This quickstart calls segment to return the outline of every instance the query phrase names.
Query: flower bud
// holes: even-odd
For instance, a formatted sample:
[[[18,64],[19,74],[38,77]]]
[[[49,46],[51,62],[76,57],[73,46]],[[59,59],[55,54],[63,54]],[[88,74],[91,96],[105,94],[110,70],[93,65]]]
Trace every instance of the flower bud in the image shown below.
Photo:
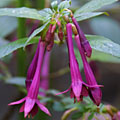
[[[48,50],[46,51],[50,51],[52,48],[54,44],[54,40],[51,40],[49,44],[48,44],[46,49]]]
[[[53,34],[54,33],[56,28],[56,24],[55,23],[52,27],[51,33]]]
[[[46,51],[50,51],[52,48],[54,44],[54,32],[51,36],[51,38],[49,44],[48,44],[46,49],[48,50]]]
[[[51,38],[51,34],[52,26],[54,25],[50,24],[48,31],[47,31],[45,40],[46,42],[50,42]]]
[[[61,28],[58,33],[58,38],[59,36],[60,41],[63,41],[63,33],[62,28]]]
[[[72,30],[75,36],[76,35],[78,34],[76,26],[74,24],[70,24],[72,25]]]
[[[63,16],[63,18],[68,24],[70,21],[68,16]]]

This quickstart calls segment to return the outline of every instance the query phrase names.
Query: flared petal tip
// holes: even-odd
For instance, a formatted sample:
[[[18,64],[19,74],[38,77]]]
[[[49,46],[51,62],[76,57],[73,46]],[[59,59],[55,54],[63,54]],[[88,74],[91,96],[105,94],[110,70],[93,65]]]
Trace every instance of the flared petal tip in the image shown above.
[[[79,102],[81,101],[80,97],[76,97],[78,103]]]
[[[13,103],[9,103],[8,106],[15,105]]]
[[[60,95],[68,92],[71,88],[71,85],[68,89],[62,92],[55,94],[56,95]]]
[[[26,112],[24,115],[24,118],[26,118],[28,114]]]
[[[100,105],[102,97],[102,93],[100,88],[95,88],[97,89],[91,89],[89,92],[89,94],[93,102],[98,106]]]
[[[27,118],[27,115],[29,119],[30,118],[30,114],[29,114],[25,112],[24,114],[24,118]]]
[[[12,102],[7,105],[11,106],[9,105],[15,105],[20,104],[25,101],[26,97],[18,101]]]
[[[50,112],[47,114],[50,116],[52,116]]]
[[[26,113],[24,114],[24,118],[27,118],[27,115],[29,119],[31,116],[30,114]]]
[[[101,103],[101,98],[100,100],[97,100],[94,102],[98,107]]]

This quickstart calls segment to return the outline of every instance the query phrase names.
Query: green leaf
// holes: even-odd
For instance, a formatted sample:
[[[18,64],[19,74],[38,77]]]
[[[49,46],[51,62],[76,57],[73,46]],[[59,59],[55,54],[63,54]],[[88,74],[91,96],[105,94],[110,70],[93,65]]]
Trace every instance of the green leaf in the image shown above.
[[[112,4],[113,3],[119,0],[91,0],[91,1],[87,3],[82,7],[75,12],[75,16],[76,15],[80,13],[91,12],[97,10],[106,5]]]
[[[107,14],[104,12],[86,12],[88,13],[83,13],[75,15],[74,17],[75,17],[77,21],[82,21],[90,18],[104,14]]]
[[[66,8],[69,8],[71,4],[71,0],[67,1],[65,1],[61,2],[58,6],[58,8],[60,11]]]
[[[44,21],[44,17],[39,14],[39,13],[40,12],[35,9],[23,7],[21,8],[1,8],[0,11],[0,16],[11,16],[16,17],[27,18],[36,19]]]
[[[96,49],[94,50],[99,51],[105,53],[110,54],[117,57],[120,57],[120,51],[119,53],[120,49],[120,45],[113,42],[109,39],[101,36],[93,35],[86,35],[86,36],[90,43],[93,49]]]
[[[3,16],[4,17],[0,17],[0,37],[5,37],[14,31],[17,27],[17,19],[13,17]]]
[[[42,22],[45,22],[51,19],[52,15],[53,15],[53,11],[49,8],[44,8],[44,9],[39,11],[39,14],[44,17],[44,21]]]
[[[91,60],[95,60],[103,62],[109,62],[116,63],[120,63],[120,58],[115,57],[109,54],[108,54],[94,50],[92,51],[92,55],[90,59]]]
[[[61,100],[61,101],[66,104],[70,104],[74,103],[74,100],[69,97],[66,97]]]
[[[48,25],[50,21],[48,21],[48,22],[44,24],[44,25],[39,28],[35,30],[34,31],[30,36],[26,42],[24,46],[25,47],[29,42],[30,40],[31,42],[31,39],[41,32],[43,29],[44,31],[44,28]]]
[[[0,58],[4,57],[9,54],[18,49],[19,48],[24,47],[25,43],[28,38],[22,38],[24,39],[20,39],[15,41],[2,46],[1,48],[0,46]],[[40,37],[37,37],[33,39],[27,44],[29,45],[30,44],[37,43]]]
[[[104,36],[110,39],[116,43],[120,44],[120,23],[115,20],[110,18],[111,17],[100,16],[102,17],[98,17],[93,19],[89,21],[90,25],[90,26],[92,29],[94,33],[99,35]]]
[[[88,59],[89,61],[92,60],[104,62],[109,62],[116,63],[120,63],[120,58],[115,57],[109,54],[104,53],[99,51],[97,51],[93,49],[92,51],[92,55],[91,58]],[[79,64],[79,67],[82,71],[83,65],[79,51],[76,47],[75,50],[74,48],[75,54]]]
[[[17,85],[21,86],[25,86],[25,79],[27,78],[21,77],[13,77],[11,78],[6,80],[5,82],[8,84]]]

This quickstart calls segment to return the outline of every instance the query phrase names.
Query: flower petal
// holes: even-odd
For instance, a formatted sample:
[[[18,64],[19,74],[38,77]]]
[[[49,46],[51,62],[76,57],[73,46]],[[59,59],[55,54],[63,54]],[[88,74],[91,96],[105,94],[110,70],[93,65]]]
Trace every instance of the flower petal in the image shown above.
[[[34,117],[38,112],[38,108],[36,103],[35,105],[30,113],[31,113],[32,117]]]
[[[26,86],[27,90],[28,91],[32,82],[32,80],[34,76],[36,70],[38,58],[39,52],[39,50],[41,38],[40,38],[36,52],[32,61],[28,69],[27,76],[27,78],[25,82],[26,82]]]
[[[25,119],[29,113],[33,108],[35,104],[35,99],[32,99],[28,97],[26,99],[24,110],[25,114],[24,115]]]
[[[82,89],[82,82],[80,81],[76,81],[78,82],[73,82],[72,85],[72,89],[75,96],[78,102],[80,101],[80,97]]]
[[[63,94],[67,92],[71,89],[71,85],[68,89],[62,92],[55,94],[58,95]]]
[[[51,116],[51,115],[47,108],[38,101],[40,100],[36,100],[36,102],[40,109],[44,112],[50,116]]]
[[[26,97],[18,101],[7,104],[9,105],[14,105],[19,104],[25,101]]]
[[[89,90],[89,94],[94,103],[95,103],[98,107],[101,102],[102,94],[102,93],[99,87],[97,88],[90,88]]]
[[[21,107],[19,111],[20,112],[24,112],[25,102]]]
[[[87,98],[88,94],[88,89],[84,86],[83,85],[81,95],[86,96]]]

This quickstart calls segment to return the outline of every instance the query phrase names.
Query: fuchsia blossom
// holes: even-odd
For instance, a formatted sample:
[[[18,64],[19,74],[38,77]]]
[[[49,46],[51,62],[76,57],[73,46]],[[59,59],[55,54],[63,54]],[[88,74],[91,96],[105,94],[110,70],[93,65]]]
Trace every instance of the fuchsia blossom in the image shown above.
[[[74,50],[73,50],[72,35],[72,27],[70,23],[69,22],[66,26],[67,30],[67,42],[69,53],[70,69],[71,77],[72,81],[71,88],[71,95],[72,99],[73,97],[75,98],[76,96],[77,100],[78,101],[82,100],[83,95],[84,96],[87,96],[88,94],[88,92],[86,86],[82,80],[81,74],[80,73],[79,66],[75,57]]]
[[[41,38],[40,38],[37,48],[36,52],[32,61],[28,69],[26,81],[24,82],[26,82],[26,86],[27,90],[28,91],[32,82],[36,69],[38,60],[39,52],[39,50]]]
[[[41,76],[42,76],[40,84],[40,88],[45,89],[43,90],[48,90],[49,84],[49,77],[48,79],[49,73],[49,66],[50,56],[50,52],[46,51],[44,57],[44,59],[41,72]],[[26,82],[26,86],[27,90],[28,91],[32,82],[35,72],[37,65],[38,57],[39,53],[39,49],[40,45],[39,43],[36,51],[36,52],[32,61],[29,67],[27,74],[27,78],[25,82]],[[44,92],[40,92],[39,95],[45,96],[45,93]],[[41,37],[39,41],[40,42],[41,41]]]
[[[10,103],[9,105],[14,105],[19,104],[24,102],[24,103],[20,109],[20,112],[23,112],[24,110],[24,115],[26,118],[28,114],[28,116],[31,114],[33,118],[37,113],[38,111],[38,105],[39,107],[39,108],[47,114],[50,115],[49,111],[48,110],[45,106],[41,104],[37,98],[38,97],[40,82],[40,76],[41,70],[43,59],[45,48],[46,45],[45,42],[40,41],[37,50],[38,48],[38,59],[37,61],[35,59],[35,62],[37,62],[37,64],[37,65],[34,75],[32,82],[29,89],[28,88],[28,93],[26,97],[18,101]]]
[[[86,57],[84,53],[84,51],[82,47],[80,42],[79,35],[76,35],[75,38],[79,51],[80,52],[84,67],[84,70],[86,78],[87,84],[92,86],[94,87],[89,87],[89,94],[91,98],[96,105],[99,105],[101,102],[102,93],[99,87],[101,86],[97,85],[97,83],[94,75],[92,71],[88,62],[87,61]]]
[[[83,47],[84,51],[85,52],[87,57],[90,57],[92,53],[92,49],[88,41],[85,36],[78,23],[74,17],[72,17],[72,20],[78,31],[81,43],[82,47]]]
[[[66,39],[68,47],[69,57],[70,68],[71,78],[72,82],[70,88],[67,90],[61,93],[64,93],[71,89],[71,94],[70,92],[71,98],[75,98],[78,100],[76,101],[81,101],[83,97],[84,96],[88,96],[88,91],[86,87],[86,85],[82,80],[81,74],[80,73],[79,66],[75,57],[74,50],[73,50],[72,35],[72,27],[70,23],[69,22],[66,26],[67,30],[67,35]]]

